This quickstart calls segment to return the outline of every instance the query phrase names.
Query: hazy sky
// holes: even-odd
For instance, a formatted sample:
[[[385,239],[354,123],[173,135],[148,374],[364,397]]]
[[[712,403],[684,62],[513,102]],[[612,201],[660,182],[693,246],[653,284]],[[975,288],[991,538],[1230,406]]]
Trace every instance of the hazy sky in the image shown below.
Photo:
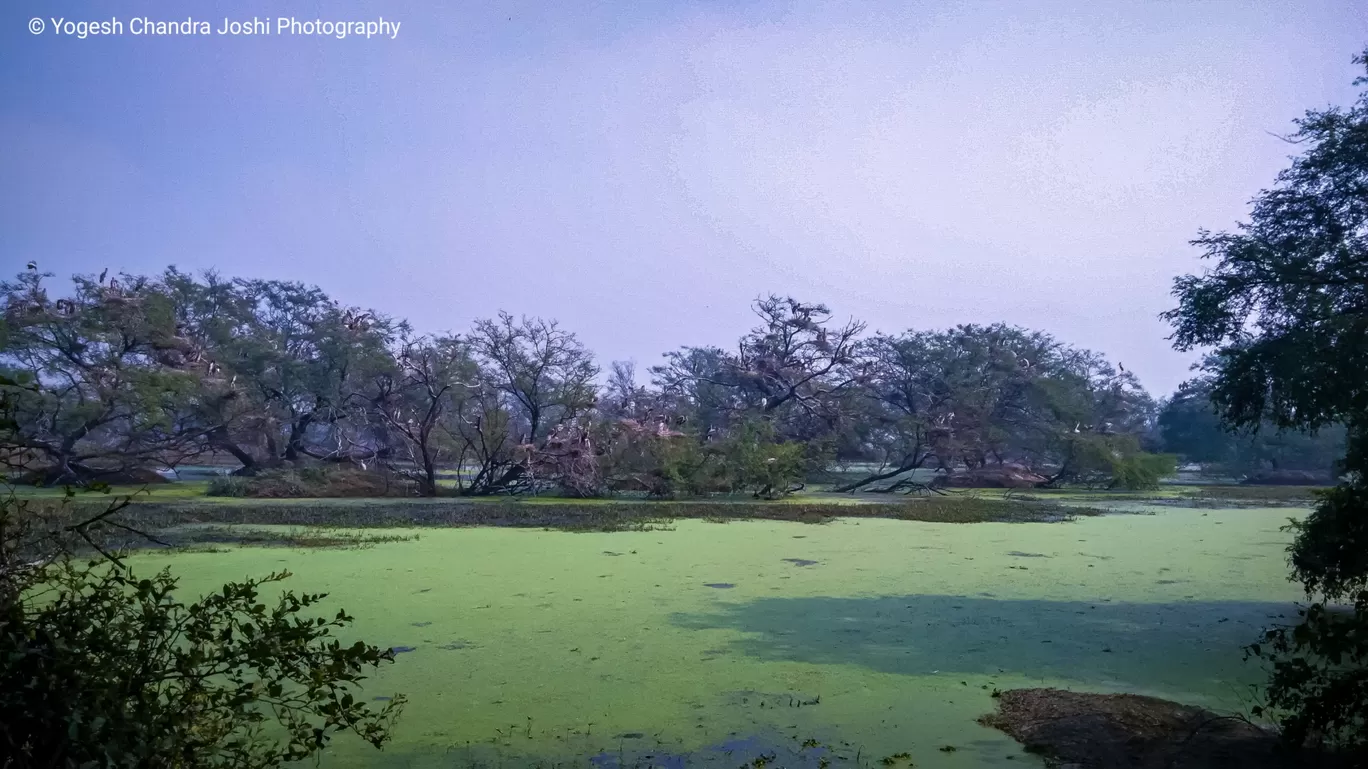
[[[1107,352],[1161,395],[1185,378],[1191,357],[1170,352],[1158,313],[1170,306],[1170,279],[1199,265],[1190,241],[1200,227],[1229,228],[1292,151],[1274,136],[1306,109],[1352,99],[1353,55],[1368,44],[1368,7],[1360,0],[1305,2],[748,3],[744,2],[202,2],[11,0],[0,14],[0,259],[9,273],[31,258],[60,275],[99,270],[158,271],[167,265],[318,283],[341,301],[407,317],[422,330],[459,330],[500,310],[559,318],[606,361],[633,358],[644,368],[680,344],[729,344],[753,322],[747,304],[762,292],[791,293],[887,331],[1000,321],[1048,330],[1065,341]],[[395,39],[131,35],[130,18],[224,20],[253,16],[400,21]],[[52,34],[50,18],[123,20],[125,35],[84,40]],[[50,28],[33,36],[26,25],[36,15]]]

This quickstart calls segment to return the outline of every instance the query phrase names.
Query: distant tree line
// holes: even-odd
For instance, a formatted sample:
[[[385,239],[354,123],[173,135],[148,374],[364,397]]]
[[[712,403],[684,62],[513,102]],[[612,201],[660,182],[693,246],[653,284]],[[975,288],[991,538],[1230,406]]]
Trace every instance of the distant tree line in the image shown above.
[[[1214,382],[1208,374],[1183,384],[1173,396],[1162,403],[1158,419],[1158,440],[1165,450],[1177,454],[1186,462],[1198,464],[1209,474],[1244,479],[1250,482],[1319,485],[1331,484],[1338,473],[1336,468],[1345,451],[1346,432],[1343,423],[1331,423],[1313,431],[1281,427],[1270,420],[1262,419],[1241,427],[1231,427],[1224,423],[1212,399]]]
[[[29,467],[31,481],[60,484],[145,477],[151,468],[230,457],[244,476],[299,463],[346,463],[398,473],[424,495],[437,494],[443,473],[463,496],[518,493],[551,487],[578,497],[630,491],[663,497],[729,491],[779,497],[819,473],[837,471],[842,490],[905,490],[918,470],[994,483],[1138,485],[1153,483],[1171,462],[1154,454],[1157,405],[1133,376],[1097,353],[1068,346],[1044,333],[998,324],[896,334],[867,333],[863,322],[837,320],[826,306],[773,295],[755,301],[757,324],[732,347],[687,347],[668,353],[643,384],[631,363],[613,363],[604,378],[589,349],[554,320],[507,315],[476,322],[466,334],[420,335],[401,319],[345,306],[318,289],[301,283],[190,275],[172,267],[160,275],[77,275],[61,294],[50,290],[51,275],[32,266],[0,287],[4,323],[0,368],[25,386],[13,389],[18,428],[0,448],[11,465]]]

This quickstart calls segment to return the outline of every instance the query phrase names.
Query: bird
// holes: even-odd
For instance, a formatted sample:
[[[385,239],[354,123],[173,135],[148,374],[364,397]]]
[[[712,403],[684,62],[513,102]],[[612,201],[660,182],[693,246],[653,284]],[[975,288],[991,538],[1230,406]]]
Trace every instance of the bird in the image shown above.
[[[29,261],[27,264],[27,269],[30,271],[37,271],[37,261]]]
[[[108,272],[108,268],[105,268],[100,274],[98,279],[100,284],[104,283]]]
[[[1126,373],[1126,368],[1125,370],[1124,365],[1119,362],[1118,363],[1118,367],[1121,373]]]

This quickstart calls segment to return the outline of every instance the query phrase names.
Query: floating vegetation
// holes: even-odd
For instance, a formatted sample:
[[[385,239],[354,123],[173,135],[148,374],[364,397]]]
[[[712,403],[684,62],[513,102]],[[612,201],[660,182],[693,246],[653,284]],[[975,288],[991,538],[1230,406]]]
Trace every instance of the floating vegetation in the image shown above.
[[[745,500],[669,501],[612,500],[570,501],[436,499],[202,499],[136,501],[120,514],[120,522],[141,531],[164,532],[177,545],[207,542],[304,547],[361,547],[416,538],[418,534],[369,535],[348,529],[489,526],[550,528],[587,532],[624,531],[669,531],[673,521],[687,519],[732,521],[779,520],[820,524],[839,519],[864,518],[949,523],[1009,522],[1022,523],[1052,523],[1105,513],[1102,509],[1038,499],[1005,499],[958,494],[903,500],[895,503],[773,502]],[[43,514],[76,520],[101,506],[88,501],[64,502],[42,500]],[[145,539],[129,536],[102,543],[117,547],[146,547]],[[295,526],[280,533],[262,527]]]
[[[852,517],[819,528],[786,522],[754,522],[720,527],[684,520],[673,533],[580,533],[506,528],[423,530],[421,539],[357,551],[235,547],[223,556],[132,557],[133,569],[177,569],[189,594],[212,588],[240,575],[289,567],[294,589],[331,593],[325,614],[346,607],[366,636],[418,646],[366,683],[365,696],[403,692],[411,701],[402,728],[379,760],[341,740],[331,748],[322,769],[380,766],[654,768],[704,767],[733,769],[773,755],[765,769],[808,769],[883,766],[881,759],[910,749],[920,767],[1031,764],[1009,737],[981,729],[974,720],[1001,699],[992,693],[1038,682],[1056,687],[1146,689],[1172,698],[1230,707],[1259,672],[1244,665],[1237,650],[1269,614],[1292,613],[1300,591],[1287,581],[1279,558],[1285,510],[1251,510],[1232,515],[1168,508],[1155,517],[1103,516],[1066,525],[965,527]],[[1229,552],[1270,556],[1243,562],[1219,557]],[[611,578],[603,580],[605,551],[615,552]],[[1188,579],[1181,594],[1156,579]],[[818,560],[822,568],[797,566],[788,557]],[[1008,555],[1011,550],[1052,556],[1034,559]],[[1008,570],[1024,563],[1031,576]]]

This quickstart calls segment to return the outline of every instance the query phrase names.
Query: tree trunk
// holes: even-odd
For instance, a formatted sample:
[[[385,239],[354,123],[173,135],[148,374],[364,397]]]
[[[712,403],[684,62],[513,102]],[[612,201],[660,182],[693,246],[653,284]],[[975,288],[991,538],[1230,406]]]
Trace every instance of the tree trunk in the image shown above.
[[[307,430],[311,423],[313,418],[311,413],[300,418],[291,424],[290,435],[285,450],[284,459],[288,461],[297,461],[302,455],[306,453],[303,449],[303,444]]]
[[[211,446],[228,452],[243,465],[235,474],[244,475],[253,474],[258,468],[259,464],[255,457],[234,442],[224,427],[215,428],[209,435]]]
[[[861,480],[833,489],[836,492],[852,492],[869,484],[895,477],[900,474],[920,468],[924,461],[924,459],[906,462],[897,468],[887,472],[871,475]]]

